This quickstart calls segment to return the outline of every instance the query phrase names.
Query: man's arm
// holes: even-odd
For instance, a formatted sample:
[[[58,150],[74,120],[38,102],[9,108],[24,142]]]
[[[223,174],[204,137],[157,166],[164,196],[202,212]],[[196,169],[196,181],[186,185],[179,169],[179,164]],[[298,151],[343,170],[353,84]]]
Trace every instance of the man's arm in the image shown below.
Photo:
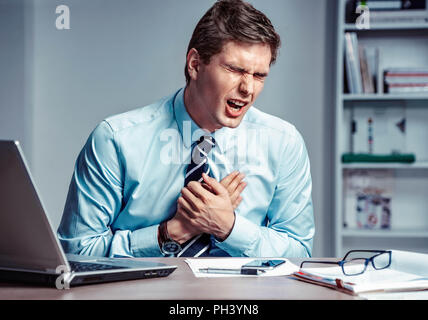
[[[103,120],[91,134],[77,159],[67,198],[61,223],[58,230],[58,236],[66,252],[85,255],[108,256],[161,256],[157,240],[157,226],[151,226],[133,231],[129,230],[121,230],[111,231],[110,226],[120,213],[122,207],[124,172],[121,166],[120,155],[114,137],[114,133],[109,124]]]
[[[277,184],[273,197],[267,210],[268,226],[257,225],[243,216],[237,215],[234,227],[228,238],[223,242],[218,243],[217,246],[235,256],[280,257],[310,257],[312,253],[313,236],[315,231],[312,200],[311,194],[312,184],[308,154],[301,134],[296,130],[293,138],[286,146],[282,152],[281,161],[277,177]]]

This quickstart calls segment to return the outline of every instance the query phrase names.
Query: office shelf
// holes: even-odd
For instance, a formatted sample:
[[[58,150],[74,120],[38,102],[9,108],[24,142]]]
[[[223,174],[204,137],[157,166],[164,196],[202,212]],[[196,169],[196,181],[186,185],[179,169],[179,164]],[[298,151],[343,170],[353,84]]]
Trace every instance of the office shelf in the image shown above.
[[[360,238],[358,237],[373,238],[428,238],[428,230],[406,229],[377,229],[379,230],[371,229],[350,229],[344,228],[342,232],[342,237],[355,237]]]
[[[392,94],[385,93],[381,94],[344,94],[340,97],[345,101],[379,101],[410,100],[428,100],[428,94],[421,94],[417,93],[409,94]],[[428,108],[428,103],[427,106]]]
[[[342,164],[342,168],[345,169],[398,169],[396,170],[403,169],[427,169],[428,171],[428,161],[426,162],[418,162],[406,164],[404,163],[352,163]]]
[[[428,29],[428,22],[393,22],[389,23],[371,23],[369,29],[360,29],[354,24],[347,23],[342,26],[343,31],[363,32],[367,32],[380,30],[385,31],[391,31],[391,32],[403,30],[423,30]]]
[[[371,23],[370,29],[358,29],[355,24],[345,23],[345,12],[346,0],[339,0],[337,18],[335,90],[334,133],[335,138],[334,145],[334,209],[335,235],[334,252],[337,257],[341,257],[348,249],[361,249],[361,245],[368,249],[383,249],[387,246],[413,251],[424,251],[428,246],[428,93],[408,93],[392,94],[385,91],[383,80],[384,69],[395,68],[408,68],[417,67],[428,68],[428,22],[409,22]],[[398,106],[404,108],[406,133],[403,153],[415,153],[416,162],[411,164],[397,163],[342,163],[342,154],[352,152],[356,152],[351,133],[352,123],[356,113],[360,114],[368,110],[379,113],[385,110],[396,110]],[[345,193],[349,177],[361,169],[367,174],[373,174],[377,171],[389,171],[392,183],[390,194],[391,202],[391,229],[386,230],[366,229],[356,229],[356,194]],[[376,75],[375,84],[375,93],[352,94],[347,92],[345,67],[345,35],[348,31],[356,34],[360,45],[373,51],[378,47],[378,67],[372,72]]]

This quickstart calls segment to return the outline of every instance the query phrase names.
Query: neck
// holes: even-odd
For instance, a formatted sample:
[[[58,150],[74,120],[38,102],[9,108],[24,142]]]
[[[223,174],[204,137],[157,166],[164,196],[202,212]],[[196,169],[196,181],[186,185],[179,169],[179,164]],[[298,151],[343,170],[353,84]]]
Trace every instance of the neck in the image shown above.
[[[209,125],[207,120],[205,119],[206,115],[204,114],[205,110],[201,107],[202,103],[198,101],[198,97],[195,93],[195,89],[190,83],[185,87],[184,96],[184,104],[187,112],[194,122],[202,129],[206,131],[211,133],[215,131],[220,128],[214,128]]]

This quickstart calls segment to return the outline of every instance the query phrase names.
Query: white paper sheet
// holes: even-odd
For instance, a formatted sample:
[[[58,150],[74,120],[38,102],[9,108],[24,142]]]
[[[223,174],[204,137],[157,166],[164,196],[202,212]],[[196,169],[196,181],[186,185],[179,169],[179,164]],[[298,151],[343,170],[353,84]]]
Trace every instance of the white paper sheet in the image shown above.
[[[238,269],[239,269],[245,264],[255,259],[256,258],[202,258],[198,259],[186,259],[185,261],[193,272],[196,277],[255,277],[278,276],[289,275],[299,270],[298,266],[292,263],[287,259],[281,259],[275,258],[275,260],[286,260],[285,264],[280,265],[274,269],[259,275],[226,274],[222,274],[199,272],[199,269],[206,268]]]

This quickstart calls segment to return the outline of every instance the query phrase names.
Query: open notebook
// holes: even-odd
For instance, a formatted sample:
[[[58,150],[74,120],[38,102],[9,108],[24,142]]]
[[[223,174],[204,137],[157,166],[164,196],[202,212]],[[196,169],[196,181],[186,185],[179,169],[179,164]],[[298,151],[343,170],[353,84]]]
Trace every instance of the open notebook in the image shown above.
[[[314,267],[301,268],[299,271],[293,273],[293,276],[301,280],[335,289],[350,294],[357,295],[361,293],[374,292],[387,292],[428,290],[428,254],[417,253],[413,252],[395,250],[391,250],[391,264],[388,268],[380,270],[375,270],[369,266],[363,274],[354,276],[348,276],[344,275],[340,266]]]

